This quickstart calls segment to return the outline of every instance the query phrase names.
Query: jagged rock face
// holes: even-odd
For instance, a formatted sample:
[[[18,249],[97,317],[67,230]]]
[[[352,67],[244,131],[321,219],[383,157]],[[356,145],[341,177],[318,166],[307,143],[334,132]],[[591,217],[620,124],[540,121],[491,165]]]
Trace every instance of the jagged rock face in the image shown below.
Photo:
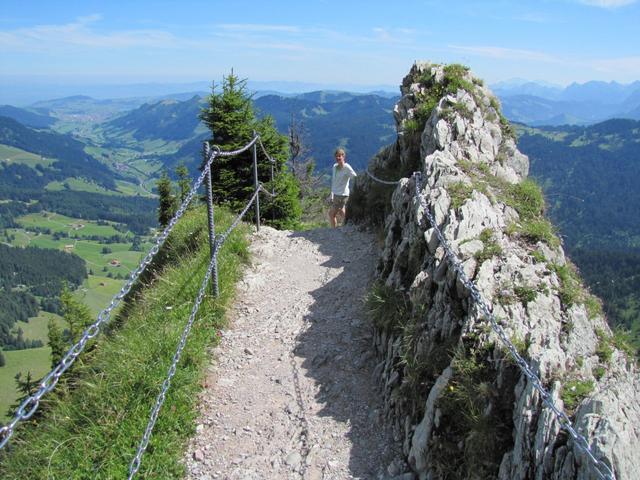
[[[405,455],[420,479],[471,478],[530,479],[600,479],[593,464],[561,427],[556,415],[544,405],[532,380],[523,374],[449,262],[432,226],[428,223],[415,192],[414,169],[422,172],[421,196],[468,277],[474,282],[516,348],[551,395],[550,401],[569,414],[577,431],[586,438],[596,458],[612,468],[617,478],[637,478],[640,466],[640,382],[637,371],[624,354],[616,349],[604,317],[585,306],[591,299],[583,290],[571,291],[570,268],[558,241],[532,232],[544,222],[527,211],[536,199],[529,199],[523,181],[528,172],[528,159],[518,151],[514,139],[501,117],[497,100],[482,83],[460,67],[416,63],[402,83],[402,96],[394,111],[399,140],[372,159],[368,170],[386,180],[405,176],[391,196],[391,210],[385,220],[385,239],[378,270],[381,283],[407,300],[405,315],[377,330],[375,343],[381,359],[377,371],[383,384],[389,419],[393,420],[398,439],[404,439]],[[373,180],[360,176],[354,189],[357,199],[373,198],[371,192],[381,188]]]

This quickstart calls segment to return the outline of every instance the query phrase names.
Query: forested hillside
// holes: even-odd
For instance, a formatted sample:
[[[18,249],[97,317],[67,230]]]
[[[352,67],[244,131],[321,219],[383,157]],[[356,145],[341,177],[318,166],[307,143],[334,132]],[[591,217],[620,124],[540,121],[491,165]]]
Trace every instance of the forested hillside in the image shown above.
[[[1,221],[0,226],[15,226],[14,219],[20,215],[46,210],[77,218],[100,220],[108,220],[124,224],[133,232],[137,234],[149,234],[149,229],[157,225],[157,200],[152,198],[137,196],[128,197],[77,191],[40,191],[33,189],[20,189],[16,188],[12,190],[0,190],[3,195],[7,195],[17,201],[13,201],[0,204]]]
[[[120,134],[129,132],[136,140],[161,139],[169,141],[189,139],[197,133],[203,133],[206,129],[201,125],[198,115],[203,105],[203,98],[195,96],[186,101],[166,100],[156,103],[146,104],[104,124],[105,132],[112,138]]]
[[[25,109],[19,108],[9,105],[2,105],[0,108],[0,116],[4,117],[8,117],[24,125],[35,128],[47,128],[54,124],[56,120],[54,117]]]
[[[640,347],[640,198],[640,122],[631,120],[611,120],[588,127],[546,127],[534,128],[518,125],[520,150],[529,156],[531,167],[530,174],[543,185],[550,215],[562,236],[567,251],[594,293],[604,300],[604,307],[610,321],[632,331],[636,347]]]
[[[2,194],[10,187],[41,189],[48,183],[55,180],[63,180],[69,177],[79,177],[88,179],[107,189],[116,189],[114,178],[119,178],[119,175],[84,151],[85,145],[71,136],[47,131],[40,131],[29,128],[8,117],[0,117],[0,144],[16,148],[39,155],[53,161],[51,165],[38,164],[33,168],[24,164],[7,161],[0,162],[0,194],[4,198],[12,198]]]
[[[333,94],[322,95],[323,92],[313,92],[290,98],[272,95],[261,97],[255,101],[256,108],[261,112],[273,116],[280,131],[286,132],[291,121],[292,112],[298,121],[302,121],[306,132],[309,155],[315,159],[319,170],[328,171],[333,163],[333,152],[338,145],[346,148],[348,162],[356,169],[363,169],[371,158],[384,146],[391,142],[395,135],[392,111],[398,97],[389,98],[375,95]]]
[[[549,212],[560,228],[569,248],[584,247],[640,247],[640,197],[637,193],[640,186],[640,122],[631,120],[610,120],[590,127],[544,127],[536,128],[520,127],[519,146],[531,159],[531,175],[540,180],[544,187],[548,201]]]
[[[56,250],[35,248],[34,247],[18,248],[0,244],[0,345],[5,349],[19,349],[32,346],[26,344],[19,334],[14,335],[11,330],[17,320],[25,321],[30,317],[35,316],[39,309],[56,312],[58,308],[58,298],[65,283],[72,287],[78,287],[87,276],[85,261],[76,255]]]

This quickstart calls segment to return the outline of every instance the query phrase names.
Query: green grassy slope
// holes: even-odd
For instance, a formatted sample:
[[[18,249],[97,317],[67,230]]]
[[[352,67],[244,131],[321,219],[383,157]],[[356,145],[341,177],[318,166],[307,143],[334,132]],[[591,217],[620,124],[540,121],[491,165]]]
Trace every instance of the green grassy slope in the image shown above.
[[[162,257],[165,264],[158,279],[138,291],[139,297],[125,308],[126,312],[114,322],[109,332],[98,337],[84,361],[66,383],[57,387],[56,394],[49,394],[49,405],[43,406],[44,416],[22,425],[0,457],[0,477],[8,479],[35,478],[91,478],[99,479],[126,478],[129,466],[146,426],[153,405],[165,378],[209,261],[205,211],[191,211],[178,224]],[[185,442],[194,429],[195,404],[207,355],[206,351],[218,338],[218,330],[224,323],[224,309],[232,297],[242,263],[247,260],[246,226],[235,231],[222,249],[219,266],[221,297],[215,300],[207,293],[190,335],[142,464],[139,478],[181,478],[183,471],[180,461]],[[216,222],[220,230],[231,222],[230,216],[218,208]]]

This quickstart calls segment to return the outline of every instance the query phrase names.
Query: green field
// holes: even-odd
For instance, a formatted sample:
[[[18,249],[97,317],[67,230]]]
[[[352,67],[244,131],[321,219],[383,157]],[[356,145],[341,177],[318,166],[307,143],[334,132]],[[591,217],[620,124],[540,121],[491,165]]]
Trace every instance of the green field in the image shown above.
[[[94,235],[108,237],[115,235],[122,234],[113,227],[113,223],[106,225],[98,225],[96,221],[76,219],[55,213],[43,212],[28,214],[17,218],[15,221],[26,229],[45,228],[50,229],[52,233],[59,232],[67,233],[71,236],[86,237]]]
[[[5,145],[0,145],[0,163],[11,163],[11,162],[23,164],[33,168],[37,165],[41,165],[46,167],[52,164],[56,160],[43,158],[39,155],[32,153],[13,147]]]
[[[92,182],[89,182],[80,178],[68,178],[62,182],[58,181],[53,181],[46,185],[45,189],[49,191],[60,191],[68,189],[74,191],[80,191],[110,195],[119,195],[119,192],[108,190]]]
[[[10,244],[14,246],[25,247],[29,245],[34,234],[30,234],[21,229],[10,228],[5,230],[6,234],[15,236],[15,239]]]
[[[50,318],[54,318],[60,327],[65,329],[66,322],[58,315],[52,313],[41,311],[38,316],[29,318],[28,322],[17,321],[13,329],[15,332],[20,327],[23,331],[24,339],[35,340],[41,340],[46,345],[48,338],[48,329],[47,325]]]
[[[74,295],[89,307],[94,317],[109,304],[114,295],[119,291],[132,270],[138,266],[141,259],[152,245],[147,241],[142,243],[143,252],[131,251],[131,243],[119,243],[105,244],[87,239],[63,238],[55,241],[52,234],[36,233],[28,229],[49,228],[52,232],[65,232],[82,237],[94,235],[107,237],[121,233],[114,228],[113,223],[106,225],[99,225],[94,221],[81,220],[52,213],[32,213],[16,219],[25,229],[6,229],[7,234],[15,236],[11,243],[15,246],[31,246],[64,250],[75,253],[87,262],[87,269],[92,272],[80,288],[75,291]],[[16,394],[14,377],[17,372],[30,370],[34,376],[42,376],[50,370],[50,348],[43,348],[4,352],[7,365],[0,369],[0,421],[4,418],[9,406],[15,402]],[[62,327],[65,323],[59,316],[41,311],[40,316],[31,318],[28,322],[17,322],[15,329],[21,328],[26,339],[41,339],[46,345],[47,339],[47,325],[49,318],[55,317]],[[103,248],[108,248],[111,253],[103,253]],[[109,278],[108,274],[122,278]],[[133,238],[129,232],[128,237]]]
[[[74,292],[75,296],[89,307],[96,320],[98,313],[107,307],[113,297],[120,289],[125,282],[124,280],[119,280],[98,276],[90,275],[81,288]]]
[[[133,196],[137,195],[146,196],[152,196],[149,192],[152,190],[149,187],[148,190],[141,188],[139,184],[134,183],[120,180],[117,180],[116,183],[118,191],[119,192],[124,195]],[[155,179],[150,181],[155,185]]]
[[[41,348],[3,352],[6,361],[6,365],[0,369],[0,419],[5,419],[10,418],[7,414],[10,405],[14,403],[17,396],[16,386],[14,377],[17,373],[22,372],[24,377],[29,370],[34,378],[39,379],[50,371],[50,348],[47,346]]]

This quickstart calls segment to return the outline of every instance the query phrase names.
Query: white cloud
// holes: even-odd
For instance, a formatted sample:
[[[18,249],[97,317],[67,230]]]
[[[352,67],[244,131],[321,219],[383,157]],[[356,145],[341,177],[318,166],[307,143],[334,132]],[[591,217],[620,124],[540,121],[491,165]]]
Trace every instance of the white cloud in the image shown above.
[[[283,25],[252,24],[220,24],[215,27],[227,31],[237,32],[254,33],[285,32],[290,33],[297,33],[302,30],[297,26]]]
[[[625,75],[636,79],[640,78],[640,56],[636,56],[632,57],[627,57],[604,59],[597,59],[589,62],[593,69],[599,71],[619,75]]]
[[[21,51],[46,51],[63,46],[70,47],[115,48],[145,47],[158,48],[174,47],[178,42],[177,38],[171,34],[160,30],[132,30],[107,33],[101,33],[89,26],[102,18],[99,14],[80,18],[71,23],[59,25],[40,25],[28,28],[23,28],[10,31],[0,32],[0,49],[13,49]]]
[[[613,9],[629,5],[637,2],[637,0],[579,0],[580,3],[591,6]]]
[[[561,61],[558,58],[543,52],[535,51],[531,50],[515,49],[491,46],[471,46],[449,45],[448,47],[455,51],[483,57],[512,60],[530,60],[548,63],[557,63]]]
[[[367,40],[372,41],[376,41],[386,43],[406,43],[411,40],[415,32],[414,30],[405,28],[392,29],[381,27],[373,28],[374,37]]]

